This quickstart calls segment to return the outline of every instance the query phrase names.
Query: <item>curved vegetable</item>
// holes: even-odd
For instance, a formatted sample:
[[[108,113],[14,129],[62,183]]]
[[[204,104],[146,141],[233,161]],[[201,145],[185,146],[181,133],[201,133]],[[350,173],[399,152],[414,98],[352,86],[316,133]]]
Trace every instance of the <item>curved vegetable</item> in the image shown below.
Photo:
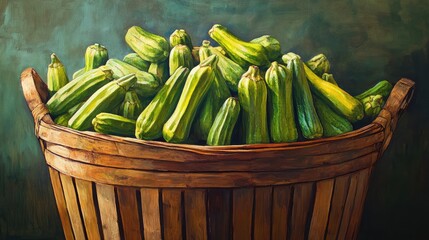
[[[215,24],[209,31],[209,35],[217,42],[223,47],[230,57],[233,60],[242,67],[246,68],[251,65],[262,66],[268,66],[270,63],[265,49],[262,45],[258,43],[246,42],[240,39],[227,30],[228,29],[219,24]]]
[[[322,100],[316,96],[314,96],[314,104],[318,115],[320,120],[323,127],[323,137],[329,137],[339,135],[353,130],[352,124],[344,117],[340,115],[333,110]]]
[[[150,62],[144,60],[136,53],[130,53],[126,55],[125,55],[123,59],[123,62],[127,63],[137,68],[142,71],[148,71],[150,64]]]
[[[318,54],[310,59],[310,60],[306,62],[307,65],[317,76],[322,77],[323,74],[325,73],[329,73],[330,69],[330,63],[327,58],[324,54]]]
[[[114,135],[130,137],[134,136],[135,127],[136,123],[135,120],[129,119],[119,115],[108,113],[102,113],[98,114],[93,118],[91,122],[95,131],[100,133]]]
[[[84,66],[85,71],[90,71],[88,70],[94,69],[106,64],[106,63],[108,59],[109,58],[107,49],[103,46],[97,43],[96,42],[95,44],[88,46],[85,53],[85,68]]]
[[[169,48],[170,50],[169,44],[165,38],[161,36],[151,33],[138,26],[133,26],[129,28],[125,36],[125,40],[130,47],[144,60],[150,62],[161,62],[167,59],[169,52]]]
[[[369,96],[374,95],[380,95],[386,100],[390,94],[390,91],[391,93],[393,87],[391,83],[386,80],[382,80],[372,87],[368,89],[362,93],[354,97],[357,98],[355,99],[361,100]]]
[[[170,75],[174,73],[176,69],[180,66],[187,67],[187,68],[192,69],[193,65],[193,58],[190,49],[185,45],[179,44],[172,48],[172,49],[170,53],[169,60],[169,69]]]
[[[183,90],[179,99],[179,101],[173,113],[163,127],[163,137],[168,142],[178,143],[183,142],[188,138],[191,126],[195,117],[198,108],[211,85],[214,79],[214,70],[217,60],[216,54],[208,58],[197,66],[192,69],[187,79]]]
[[[260,72],[258,66],[250,66],[248,71],[244,73],[238,85],[238,96],[242,111],[242,125],[243,137],[246,144],[261,143],[268,143],[270,140],[267,121],[267,88],[264,79],[260,76]]]
[[[183,29],[176,29],[170,36],[169,38],[170,42],[170,47],[172,48],[179,44],[186,45],[191,51],[193,48],[192,41],[188,33]]]
[[[55,54],[56,53],[52,53],[51,56],[51,62],[48,67],[47,74],[47,84],[50,96],[54,95],[58,90],[64,86],[69,82],[64,65],[63,65],[59,59]]]
[[[144,109],[144,107],[141,102],[135,91],[127,91],[125,95],[124,101],[121,104],[119,110],[120,114],[124,117],[129,119],[136,120],[137,118]]]
[[[281,56],[281,47],[279,41],[270,35],[263,35],[263,36],[256,38],[250,41],[252,43],[258,43],[262,45],[265,49],[269,60],[272,61],[276,60],[277,58]]]
[[[231,144],[231,140],[233,131],[239,116],[240,110],[240,104],[237,98],[233,97],[229,97],[223,104],[216,116],[212,126],[210,129],[207,139],[207,145],[213,145],[211,146],[220,145],[227,145]]]
[[[294,112],[292,89],[292,85],[293,73],[284,66],[274,61],[266,72],[265,79],[268,89],[268,108],[270,136],[272,142],[292,142],[296,141],[298,137],[298,133],[296,128]]]

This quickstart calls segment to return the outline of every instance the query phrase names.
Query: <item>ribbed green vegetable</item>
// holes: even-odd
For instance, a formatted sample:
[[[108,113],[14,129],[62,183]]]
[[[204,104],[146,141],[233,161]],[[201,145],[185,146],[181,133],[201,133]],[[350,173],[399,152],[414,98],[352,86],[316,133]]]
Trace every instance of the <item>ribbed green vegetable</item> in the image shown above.
[[[68,122],[69,120],[72,116],[84,103],[85,102],[82,102],[74,106],[65,113],[55,118],[54,122],[59,125],[68,127]]]
[[[363,118],[364,114],[363,106],[358,100],[336,85],[329,82],[325,81],[319,77],[309,68],[304,64],[305,74],[306,75],[310,85],[313,92],[317,95],[323,100],[333,109],[338,113],[346,117],[352,123],[357,121]]]
[[[211,47],[210,44],[211,44],[210,41],[206,40],[203,40],[201,47],[199,49],[198,53],[199,59],[200,61],[204,61],[207,58],[212,55],[210,47]]]
[[[55,94],[58,90],[64,86],[69,82],[64,65],[63,65],[59,59],[55,54],[56,53],[52,53],[51,58],[51,62],[48,66],[47,75],[47,84],[50,97],[51,96]]]
[[[207,145],[213,145],[211,146],[220,145],[227,145],[231,144],[231,140],[233,131],[239,116],[240,110],[240,104],[237,98],[233,97],[229,97],[223,104],[216,116],[207,138]]]
[[[364,107],[365,117],[367,119],[371,120],[375,118],[380,112],[385,102],[382,95],[378,94],[379,95],[371,95],[364,98],[361,101]]]
[[[265,75],[265,79],[268,89],[268,116],[271,141],[274,142],[293,142],[297,140],[298,134],[295,121],[292,90],[292,83],[293,75],[292,71],[274,61],[271,64]]]
[[[179,67],[171,76],[149,104],[139,116],[137,120],[135,135],[137,138],[149,140],[161,138],[162,134],[163,126],[173,112],[176,107],[184,85],[189,73],[189,69],[184,67]]]
[[[77,130],[88,130],[92,126],[91,122],[94,117],[98,114],[102,112],[106,112],[111,109],[120,104],[124,99],[126,93],[131,86],[136,83],[137,78],[136,78],[135,74],[130,74],[125,76],[111,82],[98,89],[69,120],[68,125],[70,127]]]
[[[85,71],[90,71],[88,70],[94,69],[106,64],[106,63],[108,59],[109,58],[107,49],[103,46],[97,43],[96,42],[95,44],[88,46],[85,53]]]
[[[144,107],[141,102],[135,91],[131,90],[126,92],[124,100],[121,104],[119,111],[123,117],[134,120],[138,119],[137,118],[144,109]]]
[[[322,137],[323,133],[323,128],[316,111],[313,102],[313,98],[310,89],[309,84],[307,80],[304,68],[304,64],[300,58],[294,57],[288,63],[288,68],[293,68],[293,93],[294,101],[297,117],[303,137],[309,139],[314,139]],[[294,64],[290,66],[289,64]]]
[[[211,53],[217,56],[218,57],[217,68],[222,77],[225,81],[231,91],[236,93],[238,91],[237,88],[242,75],[246,72],[242,67],[227,57],[225,56],[214,48],[211,48]]]
[[[164,61],[164,62],[155,63],[151,63],[148,70],[149,73],[157,77],[161,82],[160,86],[161,85],[163,85],[167,79],[168,79],[170,74],[169,73],[168,61]]]
[[[318,54],[306,62],[307,65],[317,76],[322,77],[323,74],[325,73],[329,73],[330,71],[330,63],[327,58],[324,54]]]
[[[72,78],[73,79],[75,79],[80,76],[86,72],[85,69],[86,68],[82,68],[73,73]]]
[[[224,27],[219,24],[215,24],[209,31],[209,35],[224,48],[227,53],[229,57],[242,67],[246,68],[251,65],[262,66],[267,66],[270,64],[265,48],[261,44],[257,43],[246,42],[240,39],[227,30],[228,29]]]
[[[143,60],[151,62],[161,62],[167,59],[170,49],[169,44],[165,38],[161,36],[151,33],[145,30],[138,26],[132,26],[127,32],[125,36],[125,40],[127,43]]]
[[[372,87],[368,89],[362,93],[354,97],[357,98],[355,99],[361,100],[369,96],[374,95],[380,95],[386,100],[390,94],[390,91],[391,93],[393,87],[391,83],[386,80],[382,80]]]
[[[163,127],[163,136],[166,141],[178,143],[183,142],[188,138],[191,126],[195,117],[198,108],[214,80],[214,70],[217,60],[217,55],[212,55],[197,66],[192,69],[187,79],[178,103],[173,113]]]
[[[238,95],[242,113],[242,135],[246,144],[261,143],[268,143],[270,140],[267,121],[267,89],[265,80],[261,77],[258,66],[250,66],[248,71],[244,73],[238,85]]]
[[[95,118],[93,118],[91,122],[95,131],[100,133],[114,135],[129,137],[133,137],[135,129],[136,124],[136,120],[129,119],[119,115],[108,113],[98,113]]]
[[[106,66],[112,70],[114,78],[119,78],[132,73],[136,74],[137,82],[133,88],[137,94],[144,98],[145,97],[149,97],[154,96],[160,87],[160,83],[158,78],[151,74],[147,72],[142,71],[135,67],[131,65],[117,59],[112,59],[107,60]]]
[[[319,97],[315,96],[313,97],[315,107],[321,123],[323,127],[323,137],[329,137],[339,135],[353,130],[352,124],[344,117],[340,115],[333,110],[322,100]]]
[[[170,42],[170,47],[172,48],[179,44],[186,45],[191,51],[193,48],[193,47],[191,39],[188,33],[183,29],[176,29],[170,36],[169,38]]]
[[[103,66],[89,71],[68,83],[54,94],[49,100],[46,105],[50,112],[51,116],[57,116],[66,112],[71,108],[77,104],[85,100],[101,87],[106,84],[113,79],[112,72],[109,68]]]
[[[123,59],[123,62],[127,63],[137,68],[142,71],[148,71],[150,63],[150,62],[144,60],[136,53],[130,53],[126,55],[125,55]]]
[[[169,72],[171,76],[179,66],[182,66],[187,68],[192,69],[193,65],[193,58],[190,49],[185,45],[179,44],[175,46],[174,46],[170,52],[169,61]]]
[[[338,86],[338,85],[335,79],[334,80],[333,74],[325,73],[323,73],[322,78],[322,79],[335,85]]]
[[[215,78],[199,109],[195,118],[193,129],[197,138],[201,140],[206,140],[209,133],[211,127],[218,112],[220,108],[227,98],[231,96],[229,89],[225,82],[221,77],[217,70],[218,69],[214,69],[215,74]]]
[[[268,59],[271,61],[273,61],[277,59],[281,56],[281,47],[279,41],[270,35],[263,35],[263,36],[256,38],[250,41],[252,43],[258,43],[262,45],[265,49],[267,54]]]

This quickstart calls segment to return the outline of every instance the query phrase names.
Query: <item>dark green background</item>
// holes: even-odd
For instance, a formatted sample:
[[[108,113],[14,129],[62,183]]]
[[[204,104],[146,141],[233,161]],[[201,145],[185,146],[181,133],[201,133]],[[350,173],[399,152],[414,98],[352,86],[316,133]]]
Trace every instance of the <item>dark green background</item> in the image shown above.
[[[27,67],[34,67],[44,78],[51,53],[55,51],[67,68],[69,75],[83,66],[83,56],[86,46],[95,42],[103,43],[108,49],[111,57],[120,58],[131,50],[124,43],[124,33],[131,25],[139,25],[155,33],[166,36],[177,28],[184,28],[191,34],[195,46],[208,37],[207,31],[215,23],[221,23],[241,37],[248,40],[264,34],[270,34],[279,39],[284,51],[294,51],[306,59],[320,52],[326,53],[332,64],[332,71],[340,84],[353,95],[385,78],[394,83],[402,77],[409,77],[417,83],[413,101],[401,119],[389,148],[382,159],[377,163],[372,175],[361,227],[360,239],[418,239],[429,236],[429,177],[428,173],[429,99],[428,75],[429,59],[429,9],[427,0],[401,0],[313,1],[309,0],[291,1],[216,1],[184,0],[171,2],[163,1],[122,1],[114,5],[101,0],[80,1],[28,0],[0,0],[0,157],[0,238],[32,239],[41,238],[61,238],[62,233],[46,166],[36,139],[31,116],[24,101],[19,81],[20,72]]]

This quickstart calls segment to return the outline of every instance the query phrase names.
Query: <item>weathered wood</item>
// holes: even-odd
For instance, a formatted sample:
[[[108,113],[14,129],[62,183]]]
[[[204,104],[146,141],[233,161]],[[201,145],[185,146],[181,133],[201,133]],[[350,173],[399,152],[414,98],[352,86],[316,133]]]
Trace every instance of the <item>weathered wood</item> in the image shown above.
[[[347,195],[349,184],[350,179],[349,175],[346,175],[335,178],[333,194],[331,202],[331,206],[329,216],[328,224],[326,232],[326,239],[336,239],[341,221],[341,218],[344,207],[345,202]]]
[[[252,233],[252,219],[253,215],[254,195],[254,188],[241,188],[233,190],[233,207],[232,222],[233,240],[246,239],[251,239]]]
[[[338,233],[338,239],[345,239],[345,236],[347,232],[347,229],[349,225],[352,212],[354,205],[355,198],[357,186],[358,184],[358,173],[354,173],[350,178],[350,183],[345,203],[342,216],[341,222]]]
[[[365,201],[365,197],[367,189],[370,171],[370,169],[365,169],[367,170],[360,171],[360,172],[357,178],[357,186],[354,205],[353,211],[352,211],[349,225],[347,230],[346,239],[352,239],[357,237],[357,230],[359,226],[363,209],[363,206]]]
[[[288,230],[288,218],[290,206],[291,194],[291,186],[274,186],[273,189],[273,195],[272,218],[272,240],[282,240],[286,239]]]
[[[291,224],[290,231],[290,239],[292,240],[301,239],[305,239],[306,235],[306,226],[309,215],[311,209],[311,205],[313,194],[313,183],[303,183],[294,185],[293,196],[292,208],[292,212],[290,224]]]
[[[333,178],[328,180],[324,180],[316,183],[316,192],[315,199],[309,232],[308,239],[323,239],[325,235],[325,232],[327,225],[330,208],[333,188],[334,182]]]
[[[182,239],[183,234],[182,229],[182,220],[183,216],[182,207],[182,191],[175,189],[163,189],[162,192],[163,216],[163,235],[165,240],[177,240]]]
[[[86,238],[82,221],[79,208],[75,189],[74,185],[73,180],[71,177],[60,173],[60,177],[63,189],[67,207],[68,213],[70,217],[71,223],[73,229],[74,235],[76,239],[84,239]]]
[[[74,177],[90,181],[107,184],[140,187],[167,187],[190,188],[240,187],[255,186],[260,186],[281,185],[300,182],[316,181],[331,178],[340,175],[370,167],[376,161],[378,153],[375,152],[344,163],[301,170],[297,170],[266,172],[218,172],[214,173],[208,172],[181,173],[173,172],[146,171],[130,169],[122,169],[90,165],[63,158],[46,151],[45,155],[47,163],[54,168],[61,172]]]
[[[321,154],[316,157],[312,155],[297,156],[285,155],[269,160],[262,158],[255,158],[244,160],[243,159],[237,160],[232,159],[226,160],[195,161],[181,162],[164,160],[160,161],[143,158],[133,158],[121,156],[111,155],[72,148],[50,143],[45,144],[49,151],[59,156],[77,161],[94,165],[105,166],[119,168],[146,170],[183,172],[190,172],[199,171],[203,169],[207,172],[247,171],[255,172],[287,170],[292,169],[303,169],[342,163],[377,151],[378,147],[377,143],[381,142],[384,135],[378,132],[376,136],[372,135],[363,138],[363,140],[370,137],[372,141],[365,141],[370,145],[362,144],[359,149]],[[142,154],[142,157],[146,156]]]
[[[254,233],[253,235],[255,240],[262,240],[271,238],[271,222],[272,200],[272,187],[258,187],[260,188],[255,188],[254,219],[253,227]]]
[[[58,211],[61,221],[64,234],[66,240],[73,240],[74,238],[72,227],[70,220],[69,214],[68,213],[63,190],[58,172],[50,167],[49,168],[49,172],[55,198]]]
[[[122,223],[122,226],[124,234],[124,239],[141,239],[142,234],[141,234],[140,230],[139,211],[137,202],[136,189],[127,187],[117,187],[117,194]]]
[[[159,204],[160,197],[159,196],[159,190],[157,189],[145,188],[140,189],[141,196],[142,212],[144,228],[144,240],[161,240],[162,236],[161,230],[160,213],[161,215]]]
[[[207,239],[207,233],[206,200],[206,191],[198,189],[193,189],[191,190],[185,190],[184,193],[185,212],[186,230],[186,239],[194,240],[201,239]]]
[[[113,186],[106,185],[97,183],[96,186],[97,197],[100,215],[103,234],[104,239],[109,240],[113,240],[120,239],[119,225],[118,221],[118,217],[115,196],[115,191]]]
[[[75,179],[76,188],[77,190],[80,207],[85,226],[85,228],[88,239],[101,239],[101,238],[98,226],[98,219],[96,213],[93,195],[92,183],[84,180]]]
[[[212,240],[221,239],[227,240],[231,238],[231,227],[230,229],[231,221],[231,190],[227,189],[207,189],[207,201],[208,235],[208,239]]]

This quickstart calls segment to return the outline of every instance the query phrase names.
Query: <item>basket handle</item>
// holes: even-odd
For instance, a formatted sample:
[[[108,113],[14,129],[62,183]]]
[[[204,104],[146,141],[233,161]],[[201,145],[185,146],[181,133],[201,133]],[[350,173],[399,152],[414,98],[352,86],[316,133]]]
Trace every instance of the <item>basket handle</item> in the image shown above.
[[[379,124],[383,127],[384,131],[384,138],[383,145],[381,150],[380,155],[385,151],[389,144],[398,121],[403,112],[407,107],[411,100],[414,92],[415,86],[415,82],[409,79],[403,78],[396,83],[391,92],[389,97],[386,102],[383,108],[377,117],[373,122]]]
[[[36,71],[32,68],[27,68],[22,72],[21,77],[21,84],[23,92],[24,97],[31,112],[33,116],[35,124],[35,133],[37,137],[39,137],[38,132],[40,121],[42,120],[48,123],[53,123],[53,122],[49,114],[49,110],[46,108],[45,103],[47,102],[49,94],[47,86],[40,77]]]

